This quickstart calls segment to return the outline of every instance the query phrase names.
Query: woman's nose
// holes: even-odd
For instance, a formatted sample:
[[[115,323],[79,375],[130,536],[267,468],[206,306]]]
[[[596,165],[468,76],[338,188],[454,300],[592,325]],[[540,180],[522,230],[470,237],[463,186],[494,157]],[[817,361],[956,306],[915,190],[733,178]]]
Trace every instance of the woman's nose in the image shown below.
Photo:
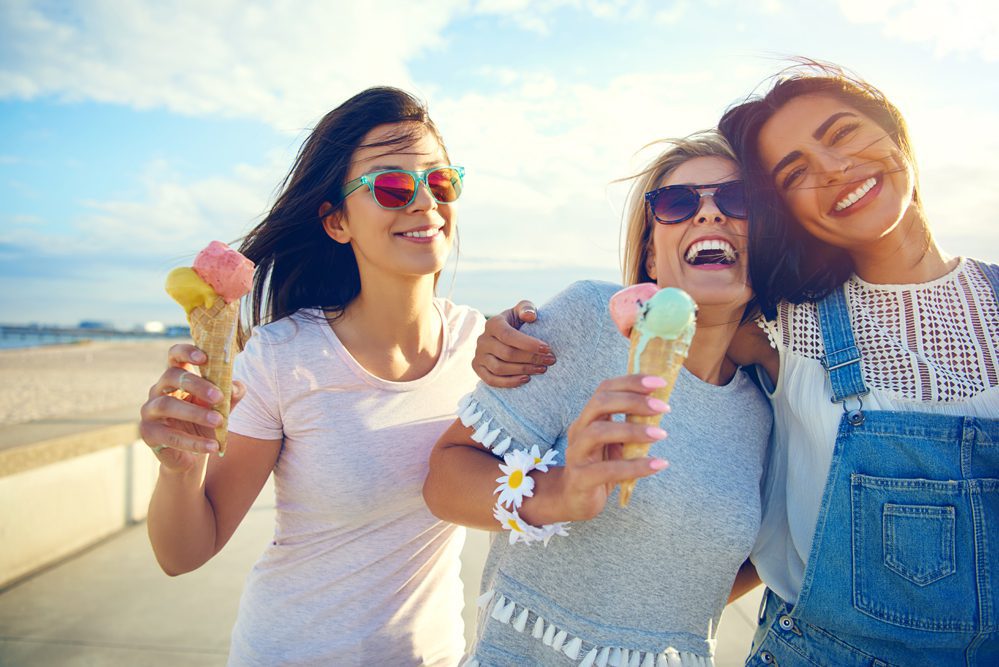
[[[834,148],[830,148],[818,153],[816,157],[820,169],[826,182],[831,182],[838,179],[848,172],[853,166],[853,156],[852,156]]]
[[[409,209],[419,211],[437,209],[437,203],[426,183],[419,179],[416,186],[417,191]]]
[[[726,217],[723,212],[719,209],[715,203],[713,194],[702,194],[699,209],[694,219],[697,223],[704,224],[709,222],[720,223],[725,221]]]

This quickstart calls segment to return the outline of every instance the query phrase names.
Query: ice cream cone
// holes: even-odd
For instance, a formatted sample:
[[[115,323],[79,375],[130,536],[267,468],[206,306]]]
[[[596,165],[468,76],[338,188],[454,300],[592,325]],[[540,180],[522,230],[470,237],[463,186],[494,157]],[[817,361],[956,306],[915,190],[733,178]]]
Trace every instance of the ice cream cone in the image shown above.
[[[215,430],[220,455],[224,454],[227,441],[228,423],[231,402],[233,365],[236,354],[236,336],[239,318],[239,300],[251,290],[255,267],[253,262],[219,241],[213,241],[196,256],[193,267],[179,267],[172,270],[166,278],[165,289],[186,311],[194,344],[206,353],[207,363],[200,368],[201,375],[219,388],[224,398],[214,407],[223,417],[222,423]]]
[[[220,298],[210,308],[196,307],[188,315],[193,341],[207,356],[208,360],[200,369],[202,376],[220,389],[224,396],[214,409],[222,415],[223,421],[215,430],[216,439],[219,445],[219,455],[224,454],[227,440],[228,421],[232,391],[232,381],[233,363],[237,352],[236,345],[236,334],[239,316],[239,300],[228,303]]]
[[[673,339],[654,337],[643,340],[643,335],[636,329],[632,329],[630,337],[629,372],[660,376],[666,381],[666,385],[652,392],[652,396],[662,401],[667,402],[686,358],[690,340],[684,336]],[[623,448],[623,459],[633,459],[647,456],[652,443],[624,443]],[[626,420],[630,423],[658,426],[662,419],[661,413],[650,416],[629,415]],[[619,504],[622,508],[627,505],[635,484],[635,480],[620,482]]]

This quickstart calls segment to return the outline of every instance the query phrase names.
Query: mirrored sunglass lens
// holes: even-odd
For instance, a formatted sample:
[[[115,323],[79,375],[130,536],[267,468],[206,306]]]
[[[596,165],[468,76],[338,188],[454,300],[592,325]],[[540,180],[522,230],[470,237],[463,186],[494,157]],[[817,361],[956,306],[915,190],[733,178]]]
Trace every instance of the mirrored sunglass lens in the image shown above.
[[[662,190],[655,199],[654,214],[657,219],[669,222],[679,221],[687,217],[696,210],[699,202],[699,196],[693,191],[683,188]]]
[[[406,206],[413,198],[415,190],[415,181],[411,175],[403,172],[388,172],[377,175],[374,180],[372,191],[378,203],[387,208],[400,208]]]
[[[462,182],[459,172],[455,169],[448,167],[434,170],[427,175],[427,181],[430,189],[437,201],[441,203],[448,203],[456,201],[462,192]]]
[[[716,192],[715,197],[719,205],[727,215],[739,218],[746,218],[748,213],[744,184],[742,182],[721,185]]]

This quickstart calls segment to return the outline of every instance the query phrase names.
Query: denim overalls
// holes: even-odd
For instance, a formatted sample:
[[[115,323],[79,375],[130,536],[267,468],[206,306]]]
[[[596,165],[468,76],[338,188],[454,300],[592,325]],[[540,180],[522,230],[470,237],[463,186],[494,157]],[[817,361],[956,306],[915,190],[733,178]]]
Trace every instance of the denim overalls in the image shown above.
[[[817,303],[826,356],[823,362],[833,390],[833,400],[844,407],[798,602],[792,607],[768,590],[765,594],[760,622],[746,665],[823,665],[848,667],[898,665],[999,665],[999,420],[920,413],[863,410],[864,385],[843,288]],[[998,296],[999,267],[979,264]]]

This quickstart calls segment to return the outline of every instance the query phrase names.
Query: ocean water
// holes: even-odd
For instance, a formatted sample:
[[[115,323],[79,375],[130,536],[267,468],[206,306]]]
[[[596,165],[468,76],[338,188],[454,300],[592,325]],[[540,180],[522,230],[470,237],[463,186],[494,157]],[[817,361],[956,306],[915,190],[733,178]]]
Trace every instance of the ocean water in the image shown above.
[[[103,340],[118,341],[168,339],[172,337],[165,336],[151,336],[147,334],[139,334],[117,333],[109,334],[97,332],[75,333],[54,332],[41,329],[30,332],[18,331],[14,332],[6,330],[0,327],[0,350],[11,349],[27,348],[59,344],[69,344],[89,340]]]

